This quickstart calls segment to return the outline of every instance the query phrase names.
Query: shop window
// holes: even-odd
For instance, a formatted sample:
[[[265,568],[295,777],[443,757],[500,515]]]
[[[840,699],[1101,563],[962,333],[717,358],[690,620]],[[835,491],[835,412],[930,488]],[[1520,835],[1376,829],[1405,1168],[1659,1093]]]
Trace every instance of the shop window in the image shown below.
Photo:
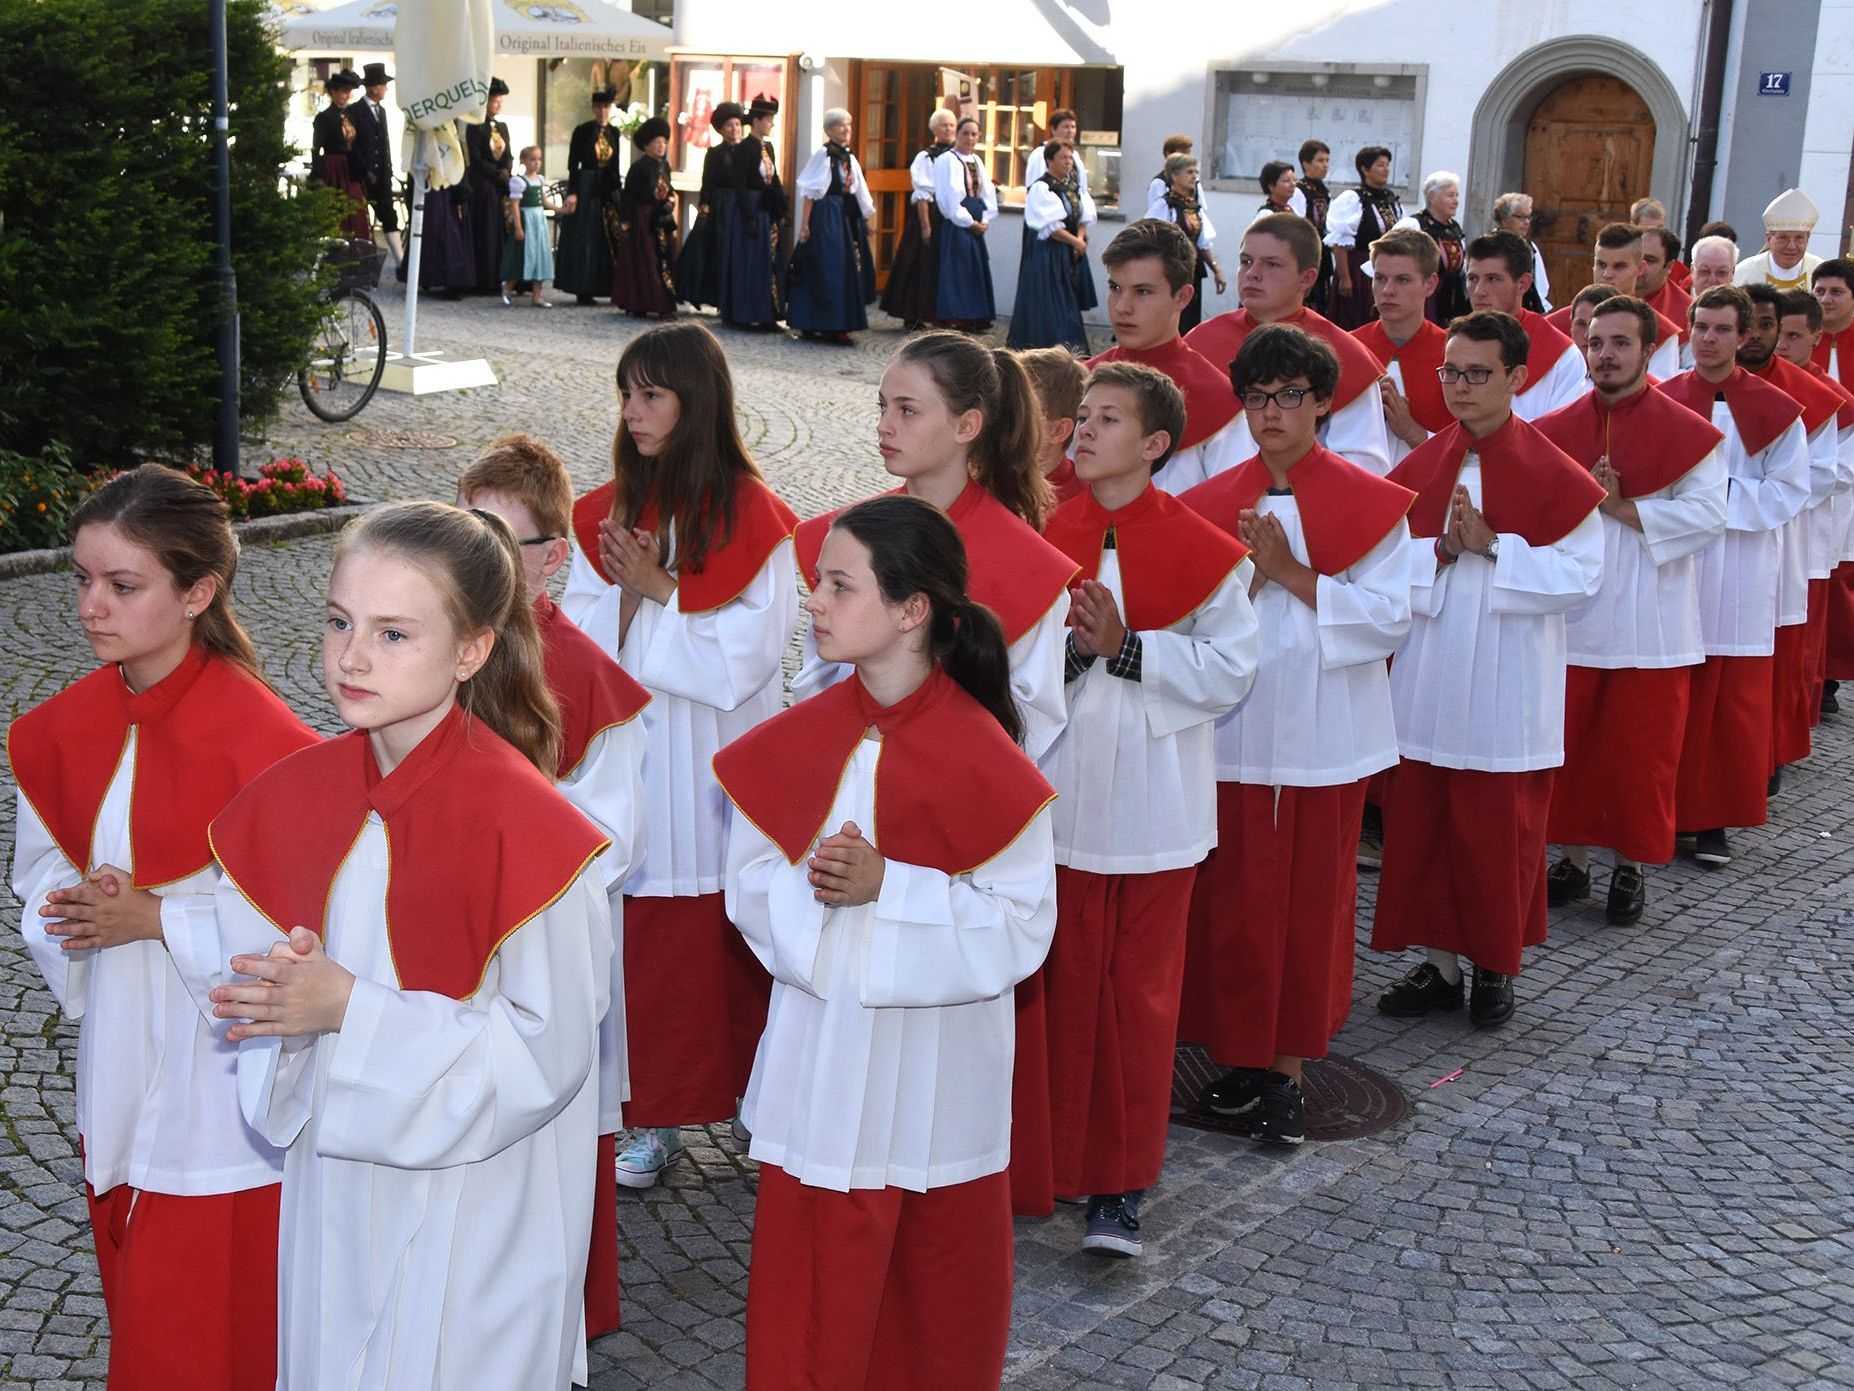
[[[1257,63],[1213,69],[1210,91],[1211,143],[1202,169],[1210,189],[1261,196],[1258,181],[1262,166],[1273,159],[1296,164],[1299,146],[1309,138],[1326,142],[1333,157],[1328,183],[1335,191],[1354,183],[1353,155],[1366,145],[1382,145],[1392,152],[1391,184],[1409,194],[1418,181],[1427,68],[1421,65],[1372,66],[1334,63]]]

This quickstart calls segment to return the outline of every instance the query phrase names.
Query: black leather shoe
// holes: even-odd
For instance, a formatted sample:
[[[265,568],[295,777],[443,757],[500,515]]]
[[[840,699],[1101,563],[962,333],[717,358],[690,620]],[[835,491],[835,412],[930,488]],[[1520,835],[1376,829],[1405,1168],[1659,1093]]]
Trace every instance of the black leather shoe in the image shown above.
[[[1823,715],[1838,714],[1841,709],[1838,698],[1838,691],[1839,681],[1825,681],[1820,702],[1820,710]]]
[[[1607,922],[1612,925],[1630,925],[1640,921],[1645,905],[1645,873],[1639,865],[1620,865],[1612,873],[1606,908]]]
[[[1721,868],[1731,863],[1732,857],[1726,830],[1722,829],[1697,832],[1694,847],[1694,859],[1708,869]]]
[[[1552,865],[1547,874],[1548,907],[1560,907],[1579,900],[1588,899],[1591,891],[1591,881],[1588,869],[1578,869],[1567,857]]]
[[[1275,1075],[1268,1068],[1233,1068],[1204,1090],[1200,1097],[1200,1107],[1220,1115],[1233,1116],[1245,1114],[1253,1110],[1261,1101],[1265,1083]]]
[[[1781,792],[1783,783],[1783,768],[1779,767],[1770,776],[1767,782],[1767,799],[1773,798]]]
[[[1433,963],[1424,962],[1413,969],[1380,996],[1378,1002],[1380,1012],[1393,1017],[1418,1018],[1438,1010],[1451,1011],[1459,1009],[1463,1001],[1463,981],[1448,982]]]
[[[1496,1027],[1506,1022],[1513,1015],[1515,1006],[1512,979],[1509,975],[1474,967],[1469,1006],[1470,1021],[1477,1027]]]

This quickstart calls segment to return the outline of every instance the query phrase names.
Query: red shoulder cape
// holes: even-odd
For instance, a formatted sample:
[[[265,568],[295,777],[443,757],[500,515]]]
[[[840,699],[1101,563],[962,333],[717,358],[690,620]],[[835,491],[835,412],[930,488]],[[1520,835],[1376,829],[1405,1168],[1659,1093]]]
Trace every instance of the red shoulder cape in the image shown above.
[[[301,924],[325,936],[327,907],[333,884],[372,810],[384,821],[390,854],[385,927],[400,988],[466,999],[479,990],[490,961],[510,935],[553,903],[609,843],[524,757],[482,723],[455,709],[389,776],[381,777],[367,734],[356,730],[283,760],[241,793],[210,827],[213,851],[226,875],[251,904],[283,933]]]
[[[1394,362],[1402,366],[1403,394],[1409,402],[1413,418],[1433,435],[1454,422],[1446,406],[1441,385],[1435,374],[1443,362],[1448,334],[1439,326],[1425,318],[1418,331],[1406,344],[1397,345],[1378,319],[1351,332],[1386,368]]]
[[[1837,335],[1824,330],[1819,337],[1812,355],[1813,364],[1827,371],[1833,356],[1835,372],[1842,386],[1854,392],[1854,325]]]
[[[1323,339],[1334,351],[1340,362],[1340,378],[1331,407],[1335,412],[1348,406],[1367,389],[1373,389],[1382,372],[1382,364],[1357,338],[1310,309],[1303,309],[1281,322]],[[1246,309],[1236,309],[1199,324],[1184,341],[1226,373],[1247,335],[1257,326]]]
[[[1138,632],[1170,628],[1205,604],[1248,552],[1245,547],[1175,498],[1150,485],[1131,503],[1115,511],[1106,510],[1089,491],[1057,509],[1046,527],[1045,536],[1080,567],[1079,579],[1097,576],[1107,531],[1114,531],[1128,626]]]
[[[1711,420],[1715,397],[1722,392],[1732,415],[1733,423],[1748,456],[1758,455],[1802,415],[1801,408],[1788,394],[1738,367],[1717,387],[1690,369],[1661,384],[1658,389],[1702,417]]]
[[[1312,567],[1322,575],[1335,575],[1358,562],[1392,532],[1410,508],[1414,495],[1408,488],[1378,476],[1317,444],[1288,470],[1288,482],[1299,511]],[[1259,455],[1186,491],[1180,499],[1226,533],[1235,536],[1241,511],[1252,509],[1271,485],[1271,477]]]
[[[1221,432],[1241,412],[1228,376],[1227,364],[1220,368],[1194,349],[1182,338],[1175,338],[1155,349],[1137,351],[1115,346],[1086,363],[1090,370],[1103,363],[1126,361],[1151,366],[1171,379],[1184,395],[1186,403],[1186,427],[1174,451],[1193,448]]]
[[[130,816],[131,867],[136,888],[157,887],[193,876],[212,864],[207,826],[250,781],[278,760],[318,739],[263,682],[195,644],[172,674],[145,692],[131,693],[117,665],[103,666],[14,720],[7,733],[8,756],[17,786],[79,874],[91,871],[94,824],[133,727],[138,731]]]
[[[1646,301],[1665,322],[1677,325],[1679,339],[1683,344],[1687,342],[1691,331],[1688,322],[1688,311],[1693,299],[1671,276],[1654,296],[1644,297]]]
[[[1753,375],[1781,389],[1800,405],[1807,435],[1813,437],[1820,428],[1837,418],[1844,401],[1825,374],[1816,375],[1797,367],[1786,359],[1773,354],[1763,368],[1753,370]]]
[[[1670,336],[1678,336],[1684,338],[1686,329],[1656,309],[1657,333],[1656,348]],[[1545,321],[1569,339],[1573,305],[1567,305],[1545,316]]]
[[[737,809],[796,865],[831,827],[825,825],[845,769],[867,729],[876,728],[883,740],[876,777],[875,826],[864,833],[885,857],[958,875],[982,866],[1010,845],[1056,792],[990,713],[936,666],[922,687],[890,708],[877,705],[856,675],[773,716],[714,755],[713,766],[720,785]]]
[[[1830,375],[1821,367],[1812,361],[1806,371],[1819,381],[1831,388],[1839,397],[1836,417],[1839,428],[1845,430],[1854,426],[1854,392]]]
[[[1076,475],[1072,459],[1064,457],[1057,466],[1045,476],[1055,492],[1058,505],[1065,503],[1087,492],[1087,488]]]
[[[565,777],[578,767],[592,741],[603,731],[630,722],[653,697],[590,637],[570,621],[547,595],[542,595],[535,601],[535,613],[543,644],[547,683],[560,709],[563,730],[556,777]]]
[[[1527,384],[1519,394],[1523,394],[1543,382],[1566,351],[1575,351],[1575,344],[1568,334],[1568,327],[1562,331],[1554,325],[1557,314],[1547,317],[1523,308],[1518,316],[1529,337]]]
[[[760,479],[745,475],[736,481],[732,520],[721,541],[711,549],[699,571],[677,571],[678,603],[682,613],[702,613],[716,610],[738,597],[759,573],[777,546],[791,534],[798,516]],[[599,559],[598,523],[611,517],[615,484],[609,481],[576,500],[571,521],[577,545],[600,577],[611,583]],[[654,500],[641,508],[637,525],[652,532],[659,526]]]
[[[1534,422],[1539,431],[1588,470],[1605,454],[1618,472],[1623,498],[1634,499],[1655,494],[1685,476],[1714,450],[1723,437],[1707,416],[1698,415],[1649,385],[1612,408],[1603,404],[1594,390]]]
[[[1529,423],[1514,415],[1495,432],[1477,443],[1458,422],[1416,448],[1388,476],[1415,491],[1416,499],[1408,517],[1414,536],[1439,537],[1446,528],[1450,504],[1466,454],[1471,445],[1481,458],[1481,513],[1495,532],[1521,535],[1531,546],[1553,545],[1581,524],[1605,497],[1605,492],[1586,469]]]
[[[999,619],[1007,644],[1014,643],[1037,624],[1062,597],[1075,573],[1075,564],[976,482],[969,482],[947,513],[959,531],[967,549],[969,596],[991,609]],[[798,561],[806,585],[815,585],[821,545],[838,512],[833,511],[800,523],[794,535]]]

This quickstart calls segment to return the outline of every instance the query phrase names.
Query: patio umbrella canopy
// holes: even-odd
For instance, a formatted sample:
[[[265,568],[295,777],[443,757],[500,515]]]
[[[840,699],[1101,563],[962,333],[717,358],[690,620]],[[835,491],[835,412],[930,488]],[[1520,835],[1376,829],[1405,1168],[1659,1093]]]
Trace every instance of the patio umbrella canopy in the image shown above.
[[[671,29],[604,0],[542,0],[518,5],[507,0],[485,0],[494,34],[495,56],[538,58],[583,57],[665,60],[673,38]],[[409,11],[425,0],[350,0],[347,4],[312,12],[284,12],[278,28],[281,47],[295,51],[387,51],[395,48],[395,30],[401,11]]]

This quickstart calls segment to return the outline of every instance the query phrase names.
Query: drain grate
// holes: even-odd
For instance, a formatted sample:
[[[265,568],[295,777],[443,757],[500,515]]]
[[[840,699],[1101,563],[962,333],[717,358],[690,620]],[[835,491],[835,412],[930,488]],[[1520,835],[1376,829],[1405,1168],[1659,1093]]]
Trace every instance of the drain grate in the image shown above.
[[[1404,1117],[1408,1106],[1400,1089],[1390,1078],[1351,1059],[1333,1055],[1305,1063],[1303,1081],[1306,1103],[1306,1136],[1312,1140],[1354,1139],[1384,1130]],[[1202,1091],[1223,1072],[1198,1045],[1182,1045],[1176,1050],[1171,1111],[1172,1122],[1211,1132],[1248,1137],[1249,1117],[1223,1117],[1196,1106]]]
[[[440,434],[400,428],[379,428],[375,429],[354,429],[347,432],[346,440],[353,445],[364,448],[399,450],[430,449],[447,449],[456,447],[458,440]]]

